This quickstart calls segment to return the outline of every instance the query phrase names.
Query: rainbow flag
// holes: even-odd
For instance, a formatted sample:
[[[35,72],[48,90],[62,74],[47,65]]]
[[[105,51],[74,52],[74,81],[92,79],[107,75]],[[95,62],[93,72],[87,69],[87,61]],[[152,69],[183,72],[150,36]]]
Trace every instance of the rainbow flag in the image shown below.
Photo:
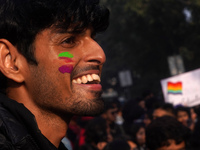
[[[168,82],[167,84],[168,94],[182,94],[182,82],[175,82],[177,83]]]

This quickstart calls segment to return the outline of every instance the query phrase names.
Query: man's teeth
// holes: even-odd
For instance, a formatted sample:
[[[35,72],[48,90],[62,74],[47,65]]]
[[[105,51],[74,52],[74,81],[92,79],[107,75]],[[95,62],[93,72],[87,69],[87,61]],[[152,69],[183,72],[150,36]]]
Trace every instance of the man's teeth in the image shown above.
[[[95,74],[90,74],[92,75],[85,75],[76,79],[75,79],[71,82],[81,84],[83,84],[81,83],[86,84],[88,82],[96,81],[100,82],[100,78],[99,75]]]

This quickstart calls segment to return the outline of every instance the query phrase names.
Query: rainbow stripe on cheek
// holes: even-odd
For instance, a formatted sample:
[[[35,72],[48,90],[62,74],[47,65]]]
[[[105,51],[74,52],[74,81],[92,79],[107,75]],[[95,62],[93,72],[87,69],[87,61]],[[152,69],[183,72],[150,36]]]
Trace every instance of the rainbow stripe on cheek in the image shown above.
[[[65,63],[73,62],[72,59],[69,58],[73,58],[73,55],[68,52],[63,52],[65,53],[61,53],[58,55],[59,59],[61,59],[65,61]],[[62,73],[64,74],[65,73],[71,73],[73,70],[73,65],[69,64],[61,66],[58,70]]]

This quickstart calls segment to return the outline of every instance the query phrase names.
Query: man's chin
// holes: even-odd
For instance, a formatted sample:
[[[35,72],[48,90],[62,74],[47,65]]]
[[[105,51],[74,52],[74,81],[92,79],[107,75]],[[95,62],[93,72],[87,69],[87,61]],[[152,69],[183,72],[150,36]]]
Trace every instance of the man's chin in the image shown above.
[[[84,111],[79,115],[88,116],[95,116],[99,115],[103,112],[104,108],[104,102],[102,98],[100,98],[95,100],[94,99],[95,103],[89,105],[87,108],[83,109]]]

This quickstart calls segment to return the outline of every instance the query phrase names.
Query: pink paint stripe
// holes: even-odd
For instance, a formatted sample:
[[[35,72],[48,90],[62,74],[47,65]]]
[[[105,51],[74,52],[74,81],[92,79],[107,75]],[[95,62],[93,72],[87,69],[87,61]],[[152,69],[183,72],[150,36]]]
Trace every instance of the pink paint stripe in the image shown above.
[[[59,70],[60,72],[64,74],[65,73],[71,73],[73,70],[73,66],[71,65],[64,65],[60,67]]]

